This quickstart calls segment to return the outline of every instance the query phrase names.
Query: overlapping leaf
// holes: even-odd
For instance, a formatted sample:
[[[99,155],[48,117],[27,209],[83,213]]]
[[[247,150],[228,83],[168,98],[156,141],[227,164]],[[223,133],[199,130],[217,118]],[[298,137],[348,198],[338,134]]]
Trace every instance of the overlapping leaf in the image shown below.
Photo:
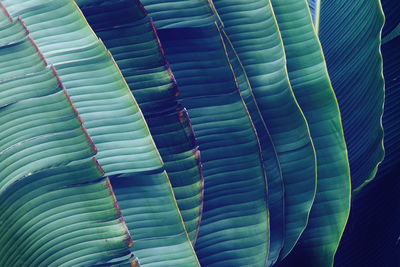
[[[306,122],[293,94],[288,78],[285,65],[285,57],[279,31],[269,2],[257,0],[253,1],[230,1],[218,0],[213,2],[224,24],[224,28],[234,47],[243,65],[248,77],[255,100],[270,133],[277,152],[281,167],[285,193],[285,226],[284,245],[280,255],[284,257],[290,252],[307,224],[308,216],[314,198],[316,183],[316,172],[315,153]],[[251,107],[251,98],[247,97],[246,104]],[[246,92],[242,92],[246,98]]]
[[[312,207],[308,224],[297,245],[287,260],[288,266],[295,264],[307,264],[311,266],[329,266],[333,264],[333,258],[337,248],[348,217],[350,206],[350,173],[347,156],[347,151],[343,133],[339,108],[328,76],[322,51],[312,23],[308,7],[306,1],[278,0],[271,1],[282,37],[287,60],[287,67],[290,80],[295,95],[307,119],[313,141],[315,146],[317,159],[317,191],[315,200]]]
[[[218,20],[216,15],[212,12],[212,8],[207,0],[168,0],[164,1],[156,0],[141,0],[140,2],[143,4],[146,10],[150,15],[153,18],[156,29],[167,28],[197,27],[199,26],[208,25]]]
[[[203,189],[203,184],[200,161],[200,155],[195,146],[195,138],[185,109],[177,103],[178,88],[164,57],[153,25],[138,1],[123,0],[121,1],[87,1],[81,4],[82,11],[99,38],[103,40],[115,59],[143,113],[149,126],[150,131],[165,164],[165,168],[168,173],[171,182],[174,188],[174,194],[183,217],[189,237],[194,242],[197,234],[201,216]]]
[[[20,15],[27,25],[28,29],[50,63],[54,63],[56,69],[83,121],[98,150],[98,160],[107,175],[115,175],[111,180],[118,190],[118,179],[128,179],[145,180],[155,177],[160,185],[164,188],[162,197],[156,198],[156,203],[147,201],[143,202],[140,198],[131,198],[130,207],[141,207],[142,214],[147,214],[139,221],[133,222],[133,226],[129,229],[133,236],[142,236],[141,248],[156,249],[158,243],[153,241],[163,242],[163,248],[177,248],[185,260],[179,263],[183,266],[198,266],[197,260],[187,236],[181,217],[171,190],[167,175],[163,169],[163,163],[155,146],[143,117],[126,83],[111,56],[90,28],[76,5],[71,1],[66,0],[31,2],[9,0],[2,3],[6,6],[10,6],[11,13]],[[169,259],[166,253],[154,253],[152,257],[144,255],[140,259],[146,263],[168,264]],[[166,204],[162,212],[156,213],[147,212],[162,203]],[[162,230],[167,226],[179,233],[179,236],[172,236]],[[121,211],[128,219],[132,214],[132,210],[124,207]],[[160,225],[158,220],[161,215],[167,223]],[[138,230],[134,233],[137,224],[146,223],[146,228],[137,226]],[[125,189],[132,192],[136,190],[133,185]],[[127,225],[132,225],[131,221],[127,221]],[[141,257],[139,249],[137,256]],[[136,178],[127,178],[132,176]]]
[[[398,239],[400,235],[400,223],[398,215],[400,206],[399,182],[400,134],[398,127],[400,120],[399,113],[400,89],[400,71],[398,67],[400,62],[400,36],[385,43],[381,46],[383,61],[383,72],[385,80],[385,109],[383,117],[385,154],[385,159],[379,167],[377,177],[355,195],[347,228],[335,258],[335,266],[348,266],[363,265],[398,266],[400,262],[400,248]],[[382,32],[382,36],[391,30],[398,19],[396,11],[400,8],[400,2],[382,1],[385,18],[385,24]]]
[[[195,246],[196,252],[202,265],[210,266],[223,265],[232,266],[246,264],[254,266],[265,265],[268,253],[269,235],[266,184],[259,151],[259,147],[254,129],[240,94],[227,58],[221,37],[216,24],[210,26],[166,29],[158,31],[167,59],[176,78],[181,91],[180,100],[187,109],[195,132],[202,155],[205,189],[203,215],[198,239]]]
[[[2,16],[0,32],[0,73],[2,73],[0,81],[0,203],[0,266],[29,265],[84,265],[105,264],[109,262],[128,263],[130,256],[129,248],[132,244],[132,240],[123,221],[108,179],[101,178],[104,173],[93,157],[96,151],[65,91],[53,68],[48,66],[32,40],[27,33],[20,20],[11,20],[6,16]]]
[[[344,132],[348,149],[353,191],[361,185],[375,176],[379,164],[383,159],[384,154],[383,145],[383,132],[381,121],[383,111],[384,91],[384,85],[382,73],[382,60],[380,52],[380,34],[383,23],[383,16],[379,0],[371,0],[362,2],[332,1],[321,1],[320,24],[319,36],[323,47],[329,73],[341,110]]]
[[[284,230],[285,226],[284,209],[284,188],[282,175],[282,171],[276,150],[270,134],[263,119],[260,111],[255,101],[248,78],[246,74],[243,66],[232,44],[222,28],[222,34],[227,53],[239,87],[246,104],[246,106],[254,124],[260,143],[263,158],[267,176],[268,192],[268,205],[270,221],[270,246],[267,265],[269,266],[273,264],[278,258],[284,242]]]

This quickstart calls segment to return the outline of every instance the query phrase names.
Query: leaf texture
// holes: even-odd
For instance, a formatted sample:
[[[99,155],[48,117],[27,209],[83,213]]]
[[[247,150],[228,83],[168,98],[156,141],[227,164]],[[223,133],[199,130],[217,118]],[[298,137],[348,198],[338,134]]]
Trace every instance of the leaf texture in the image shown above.
[[[264,266],[267,259],[269,240],[269,231],[266,186],[266,182],[260,156],[259,146],[255,132],[234,78],[218,28],[215,24],[207,26],[197,27],[164,29],[158,31],[167,58],[181,91],[179,98],[182,104],[187,108],[202,155],[205,189],[203,214],[198,239],[195,245],[196,252],[202,265],[209,266],[227,265],[231,266],[240,265],[245,261],[247,265],[258,266]]]
[[[317,160],[317,191],[307,227],[293,251],[288,257],[286,263],[288,267],[294,264],[306,264],[310,266],[332,266],[333,259],[346,224],[350,208],[350,173],[346,145],[344,138],[338,104],[328,76],[322,51],[319,41],[312,24],[311,17],[306,1],[278,0],[271,0],[272,6],[275,13],[286,53],[288,74],[295,96],[306,117],[316,152]]]
[[[297,103],[288,80],[285,64],[285,56],[280,35],[270,3],[263,0],[243,1],[235,1],[217,0],[213,2],[224,25],[224,29],[231,41],[246,71],[255,100],[264,121],[270,133],[277,152],[282,172],[285,194],[284,202],[285,206],[285,215],[284,244],[281,253],[281,257],[286,256],[296,243],[307,224],[309,214],[316,190],[316,173],[315,152],[304,116]],[[246,92],[242,93],[246,99]]]
[[[84,15],[96,33],[104,42],[116,61],[143,113],[148,124],[150,131],[165,164],[165,168],[168,174],[174,189],[174,194],[181,212],[190,240],[194,243],[197,235],[201,217],[203,190],[203,179],[201,169],[200,154],[196,147],[194,134],[186,110],[176,101],[179,90],[161,49],[153,24],[138,1],[124,1],[92,1],[81,6]]]
[[[320,30],[319,34],[331,79],[341,110],[344,132],[348,149],[351,172],[353,190],[374,178],[379,164],[383,159],[384,155],[383,140],[383,130],[381,122],[383,112],[384,92],[384,84],[382,72],[382,59],[380,51],[380,34],[384,19],[379,1],[371,0],[357,3],[343,2],[339,1],[334,3],[326,1],[321,2]]]
[[[255,101],[248,78],[246,74],[243,66],[232,44],[223,29],[221,29],[222,35],[229,59],[231,65],[238,83],[239,88],[255,127],[260,144],[265,167],[266,171],[268,188],[268,206],[270,221],[270,246],[267,265],[270,266],[276,262],[283,246],[285,222],[284,217],[284,189],[282,171],[274,143],[263,119],[260,111]]]
[[[399,174],[400,138],[398,128],[399,123],[400,79],[400,71],[398,67],[400,62],[400,36],[381,45],[383,61],[383,71],[385,82],[385,104],[383,117],[385,154],[385,159],[379,167],[376,178],[355,194],[348,224],[335,258],[335,266],[400,266],[400,248],[399,244],[400,230],[400,221],[397,215],[400,211],[400,191]],[[398,22],[398,17],[396,12],[400,7],[399,2],[387,1],[382,1],[383,10],[385,14],[385,23],[382,33],[382,37],[392,29]]]
[[[212,12],[212,8],[210,4],[207,0],[169,0],[165,1],[155,0],[141,0],[141,2],[154,21],[156,29],[167,28],[197,27],[211,24],[218,20],[215,13]]]
[[[179,247],[181,255],[190,255],[180,266],[194,266],[198,265],[197,259],[186,233],[177,205],[173,196],[163,164],[142,114],[112,57],[88,25],[79,9],[73,1],[64,0],[54,1],[27,2],[10,0],[2,2],[6,7],[10,6],[10,13],[19,15],[27,25],[28,29],[49,62],[53,63],[59,75],[82,119],[86,128],[98,150],[98,160],[106,175],[112,175],[111,183],[118,179],[130,179],[129,177],[136,175],[144,180],[154,174],[167,189],[163,191],[163,198],[158,198],[158,204],[145,202],[146,206],[141,210],[143,214],[162,203],[167,203],[165,208],[169,215],[168,220],[175,222],[168,225],[180,233],[180,237],[171,236],[165,237],[162,233],[162,226],[154,227],[153,231],[129,229],[132,236],[143,235],[154,236],[155,232],[159,234],[158,239],[163,243],[163,247]],[[169,259],[161,254],[148,260],[139,254],[135,254],[143,261],[154,264],[168,264]],[[151,213],[143,222],[151,225],[158,219],[157,214]],[[142,245],[157,251],[157,245],[146,238]],[[130,218],[131,210],[124,208],[120,210],[123,216]],[[140,198],[131,200],[140,202]],[[130,186],[131,191],[136,190]]]
[[[102,177],[104,173],[94,157],[96,150],[67,94],[62,85],[53,67],[48,66],[42,55],[22,24],[21,20],[13,20],[7,16],[1,16],[0,40],[4,43],[0,47],[0,68],[2,75],[0,82],[1,101],[0,106],[0,207],[0,266],[29,265],[44,265],[48,266],[105,264],[113,262],[129,264],[131,254],[128,249],[133,243],[121,215],[108,179]]]

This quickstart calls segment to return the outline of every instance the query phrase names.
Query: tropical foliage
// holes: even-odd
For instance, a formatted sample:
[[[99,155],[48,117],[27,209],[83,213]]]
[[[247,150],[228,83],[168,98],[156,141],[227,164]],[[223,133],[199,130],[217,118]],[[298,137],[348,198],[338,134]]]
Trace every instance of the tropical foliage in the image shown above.
[[[3,0],[0,6],[0,266],[77,266],[81,265],[208,266],[333,266],[360,266],[394,265],[397,238],[400,233],[400,221],[389,218],[400,208],[399,183],[395,176],[399,159],[398,126],[400,20],[395,11],[400,9],[400,4],[388,0],[338,1],[315,0],[164,0]],[[376,246],[369,246],[364,236],[374,231],[380,234],[371,239]],[[385,130],[386,159],[378,169],[384,155],[383,126]]]

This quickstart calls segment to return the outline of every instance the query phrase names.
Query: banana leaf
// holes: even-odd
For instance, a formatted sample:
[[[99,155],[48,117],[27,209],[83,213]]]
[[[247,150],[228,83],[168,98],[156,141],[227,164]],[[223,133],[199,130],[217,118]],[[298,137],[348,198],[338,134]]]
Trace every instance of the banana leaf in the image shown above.
[[[27,28],[48,61],[53,63],[74,105],[78,111],[87,130],[98,150],[97,158],[106,175],[112,175],[111,182],[118,189],[119,179],[132,179],[137,180],[158,179],[158,183],[164,188],[162,198],[156,198],[157,203],[147,201],[143,202],[140,198],[131,199],[131,205],[144,206],[141,210],[142,214],[148,214],[147,218],[141,217],[139,224],[146,223],[149,227],[144,228],[138,226],[135,232],[135,225],[129,229],[132,236],[146,236],[141,244],[141,248],[153,249],[157,252],[158,244],[164,248],[178,248],[184,259],[181,263],[182,266],[198,266],[197,259],[189,240],[166,173],[158,151],[150,134],[141,112],[119,70],[112,57],[88,25],[81,12],[74,2],[66,0],[31,2],[9,0],[2,2],[6,7],[10,6],[10,13],[20,16],[26,24]],[[165,203],[163,214],[173,231],[179,232],[179,236],[173,235],[165,235],[158,223],[159,213],[149,213],[145,211]],[[141,256],[140,252],[135,254],[145,263],[169,264],[168,255],[153,252],[151,257]],[[123,207],[120,212],[124,216],[130,219],[132,210]],[[136,187],[132,185],[125,190],[135,191]],[[127,225],[131,225],[131,221],[126,221]],[[159,241],[153,243],[154,238]]]
[[[385,131],[384,143],[385,147],[385,158],[379,168],[376,178],[369,183],[355,195],[347,227],[335,258],[335,266],[400,266],[400,248],[399,244],[400,230],[399,212],[400,204],[399,170],[400,148],[400,138],[398,128],[399,123],[400,79],[400,71],[398,67],[400,60],[400,37],[397,37],[381,45],[383,60],[383,71],[385,82],[385,109],[383,117],[383,124]],[[393,11],[400,7],[399,2],[382,1],[386,19],[382,33],[389,32],[398,18]]]
[[[271,0],[272,5],[282,37],[286,55],[289,78],[295,95],[307,119],[313,141],[315,146],[317,159],[317,191],[307,227],[293,251],[285,262],[288,267],[294,264],[306,264],[310,266],[331,266],[350,211],[350,173],[346,145],[344,138],[338,104],[328,76],[320,43],[314,29],[306,1],[278,0]]]
[[[75,265],[107,264],[111,262],[129,264],[131,254],[128,249],[133,243],[123,220],[108,179],[103,177],[104,173],[94,157],[96,150],[53,67],[48,66],[43,56],[21,22],[7,16],[5,10],[0,10],[4,16],[0,16],[0,39],[2,43],[0,47],[0,92],[1,96],[0,109],[0,253],[0,266],[33,265],[57,266],[62,264]]]
[[[382,72],[382,57],[380,51],[381,40],[380,35],[384,20],[381,6],[378,0],[370,0],[362,3],[339,1],[321,1],[319,37],[323,48],[329,73],[341,110],[344,132],[348,149],[352,186],[355,191],[375,177],[378,167],[384,156],[382,119],[384,96],[384,84]]]
[[[223,29],[221,29],[224,43],[227,51],[228,57],[238,84],[241,93],[256,130],[257,136],[259,139],[267,177],[268,193],[268,206],[270,221],[270,245],[267,266],[271,266],[276,262],[283,247],[285,219],[284,216],[284,189],[282,171],[276,149],[269,131],[254,98],[249,81],[243,66],[231,42]]]
[[[181,103],[187,108],[202,156],[204,179],[205,184],[203,214],[198,238],[195,247],[200,263],[205,266],[217,266],[221,265],[232,266],[242,265],[244,261],[251,266],[262,266],[266,264],[269,244],[269,228],[267,202],[266,182],[257,137],[239,91],[230,66],[219,30],[215,23],[208,26],[181,28],[172,28],[157,30],[168,61],[181,91],[179,98]]]
[[[164,1],[158,0],[157,1],[151,0],[140,0],[140,1],[154,21],[156,29],[167,28],[197,27],[211,24],[217,21],[219,22],[217,15],[212,10],[212,4],[206,0],[168,0]]]
[[[307,224],[309,214],[316,190],[316,172],[315,151],[309,133],[308,126],[293,94],[288,78],[285,65],[285,56],[280,35],[270,3],[265,1],[237,1],[233,4],[231,1],[217,0],[213,2],[224,25],[224,29],[230,39],[247,74],[255,101],[261,113],[266,126],[270,133],[277,152],[282,172],[285,196],[284,201],[285,215],[284,243],[280,254],[284,258],[293,248]],[[251,97],[246,97],[246,104],[251,107]],[[245,98],[248,93],[242,92]],[[276,260],[271,258],[272,262]]]
[[[174,193],[190,239],[194,244],[200,223],[203,191],[203,179],[201,171],[200,154],[196,147],[193,131],[186,110],[176,101],[179,90],[163,54],[152,22],[146,14],[142,5],[137,1],[123,0],[121,1],[87,1],[83,4],[78,3],[82,9],[83,13],[91,26],[103,41],[112,54],[141,109],[148,124],[149,129],[163,160],[172,185],[174,189]]]

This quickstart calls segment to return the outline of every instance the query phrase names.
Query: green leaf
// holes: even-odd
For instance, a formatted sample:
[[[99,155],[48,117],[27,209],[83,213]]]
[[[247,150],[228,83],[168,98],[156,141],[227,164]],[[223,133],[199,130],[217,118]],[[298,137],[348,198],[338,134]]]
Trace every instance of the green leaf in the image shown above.
[[[135,1],[122,0],[109,2],[105,1],[86,1],[85,5],[81,5],[84,15],[99,37],[103,40],[115,59],[143,113],[149,126],[150,131],[165,164],[165,168],[167,172],[174,189],[174,193],[190,238],[193,244],[196,238],[201,216],[202,199],[203,193],[200,158],[196,155],[195,139],[186,110],[178,104],[177,97],[179,90],[164,57],[153,25],[140,3]]]
[[[400,59],[400,36],[385,43],[381,46],[383,61],[383,71],[385,82],[385,108],[383,117],[385,154],[385,159],[379,167],[376,178],[356,194],[353,201],[349,221],[335,258],[335,266],[396,266],[400,265],[400,248],[399,244],[400,230],[400,219],[398,215],[400,211],[400,185],[399,181],[400,145],[399,116],[400,108],[398,104],[400,100],[400,71],[399,67]],[[400,2],[382,1],[385,14],[385,23],[382,33],[387,32],[391,29],[398,18],[397,13],[393,12],[400,7]]]
[[[205,186],[203,215],[197,241],[195,245],[196,252],[202,265],[210,266],[219,265],[237,266],[245,263],[253,266],[266,265],[269,243],[269,230],[266,185],[257,138],[255,132],[234,78],[219,31],[215,24],[202,27],[177,28],[159,30],[158,33],[167,58],[181,91],[180,101],[187,108],[202,155],[203,169]]]
[[[82,119],[86,128],[98,150],[98,160],[106,175],[112,175],[111,180],[112,185],[117,179],[129,179],[133,176],[140,177],[133,180],[146,180],[153,176],[157,178],[159,183],[167,183],[168,187],[163,192],[163,198],[158,198],[156,203],[146,202],[147,206],[141,212],[145,214],[156,206],[167,203],[164,210],[169,213],[174,223],[169,226],[178,232],[180,236],[164,236],[162,232],[158,232],[157,240],[165,248],[179,247],[180,253],[187,256],[182,265],[187,266],[198,265],[197,259],[194,253],[188,238],[161,159],[140,110],[119,70],[112,57],[90,28],[79,9],[73,1],[42,1],[36,4],[31,2],[15,1],[2,1],[5,6],[13,6],[12,14],[18,14],[27,25],[28,29],[49,62],[53,63],[59,75]],[[168,264],[169,258],[161,255],[154,260],[160,264]],[[158,245],[149,239],[142,242],[155,251]],[[141,235],[143,229],[129,229],[132,236]],[[131,211],[124,207],[121,211],[123,216],[130,218]],[[133,202],[141,203],[140,198],[134,198]],[[151,214],[151,218],[156,219],[158,214]],[[144,229],[145,234],[153,234]],[[130,188],[131,192],[135,190],[134,186]],[[143,218],[143,223],[150,219]],[[141,257],[140,252],[135,255]],[[146,256],[142,259],[147,262]]]
[[[164,1],[158,0],[157,1],[151,0],[141,0],[141,2],[154,21],[157,30],[163,28],[171,28],[194,27],[202,26],[211,24],[218,20],[217,16],[212,11],[212,7],[210,2],[206,0],[195,1],[169,0]]]
[[[280,257],[284,257],[291,251],[307,224],[309,214],[315,193],[316,185],[316,173],[315,152],[304,116],[297,103],[288,80],[285,64],[285,56],[279,31],[269,2],[259,0],[253,1],[235,1],[217,0],[213,2],[224,25],[224,29],[231,41],[246,71],[254,97],[263,119],[270,133],[278,155],[282,172],[285,194],[285,229],[284,244]],[[246,92],[242,93],[246,96]]]
[[[223,29],[221,29],[222,34],[227,53],[241,93],[256,130],[260,143],[264,165],[266,170],[268,189],[268,205],[270,221],[270,245],[267,265],[270,266],[276,262],[278,258],[284,242],[284,229],[285,225],[284,216],[284,187],[281,167],[276,149],[271,136],[265,122],[262,118],[261,112],[256,104],[247,75],[246,74],[243,66],[231,42]]]
[[[127,264],[131,254],[128,249],[132,244],[132,240],[122,218],[108,179],[101,178],[104,173],[93,156],[96,150],[52,67],[48,67],[43,57],[19,20],[12,21],[6,16],[1,19],[0,41],[9,42],[0,46],[0,72],[2,76],[0,83],[0,170],[0,265],[6,266],[25,265],[83,265],[106,264],[112,261]]]
[[[330,2],[321,0],[320,29],[319,34],[332,84],[336,94],[341,111],[343,123],[343,128],[348,149],[351,172],[353,190],[373,179],[377,171],[378,165],[383,159],[384,155],[383,142],[383,129],[381,123],[384,98],[384,84],[382,72],[382,59],[380,51],[380,34],[384,19],[379,0],[370,0],[362,3],[353,3],[342,1]]]
[[[289,267],[294,264],[306,264],[310,266],[332,266],[333,258],[337,248],[348,217],[350,206],[350,174],[346,146],[343,134],[338,104],[331,86],[320,44],[314,29],[306,1],[278,0],[271,0],[272,6],[275,13],[282,38],[286,54],[288,74],[295,95],[307,119],[313,141],[315,146],[317,159],[317,191],[307,227],[293,251],[288,257],[286,263]]]

